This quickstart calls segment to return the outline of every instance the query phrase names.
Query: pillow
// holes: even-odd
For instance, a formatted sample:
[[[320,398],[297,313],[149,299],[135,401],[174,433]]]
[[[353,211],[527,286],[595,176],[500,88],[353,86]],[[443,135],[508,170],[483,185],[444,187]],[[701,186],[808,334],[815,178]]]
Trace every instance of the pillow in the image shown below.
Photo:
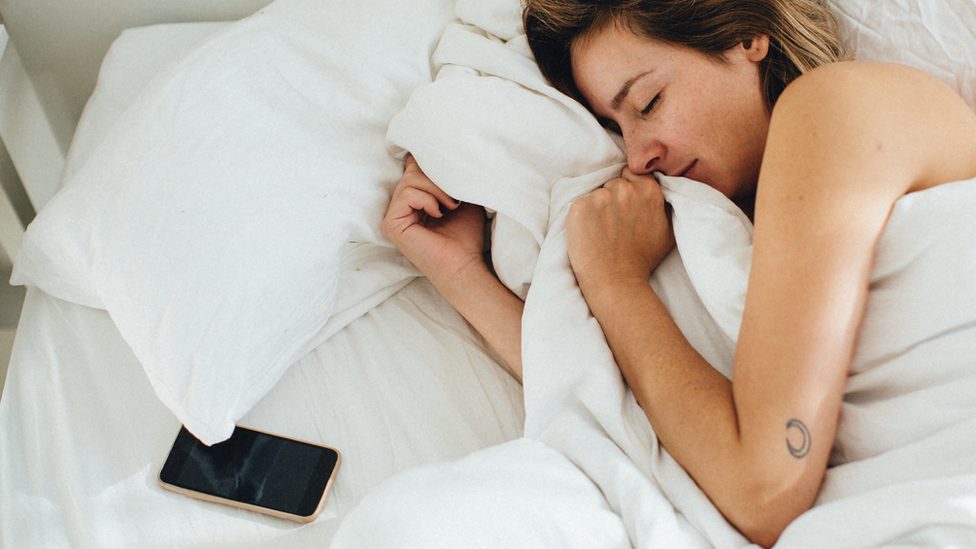
[[[174,65],[218,32],[229,27],[234,22],[197,22],[193,23],[164,24],[126,29],[113,43],[103,59],[96,87],[86,105],[74,133],[61,176],[61,181],[70,181],[125,110],[146,88],[157,74]]]
[[[107,310],[146,371],[157,395],[196,436],[210,445],[228,437],[237,421],[276,383],[288,366],[418,273],[380,237],[379,222],[403,166],[387,152],[384,136],[389,121],[419,84],[431,81],[430,54],[446,23],[454,17],[452,0],[401,3],[376,0],[330,4],[315,0],[279,0],[258,13],[219,32],[150,85],[121,116],[92,154],[29,226],[11,283],[34,285],[59,298]]]
[[[928,2],[917,0],[894,2],[865,2],[861,0],[828,0],[828,4],[838,19],[840,36],[860,60],[875,60],[901,63],[924,70],[939,78],[954,88],[972,108],[976,109],[976,30],[972,22],[976,20],[976,2],[969,0],[946,2]]]

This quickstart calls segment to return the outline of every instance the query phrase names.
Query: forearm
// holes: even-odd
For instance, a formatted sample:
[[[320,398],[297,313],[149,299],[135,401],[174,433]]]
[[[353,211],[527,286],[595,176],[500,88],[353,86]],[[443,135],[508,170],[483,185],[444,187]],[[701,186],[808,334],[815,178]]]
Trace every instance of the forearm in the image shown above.
[[[504,362],[507,368],[520,383],[522,378],[521,349],[521,322],[524,303],[498,280],[482,262],[474,262],[453,276],[440,278],[430,278],[435,287],[448,301],[479,333]]]
[[[607,286],[596,295],[587,296],[590,307],[603,329],[620,369],[664,446],[697,482],[722,513],[738,528],[749,535],[758,530],[766,530],[768,523],[782,524],[776,533],[803,510],[789,509],[798,502],[783,505],[775,495],[775,505],[769,498],[778,491],[769,489],[771,477],[775,485],[777,472],[763,471],[765,448],[747,446],[741,438],[731,382],[711,367],[687,341],[654,291],[645,282],[623,286]]]
[[[688,343],[653,290],[645,282],[626,286],[607,286],[595,298],[591,292],[586,300],[602,328],[622,373],[665,446],[700,482],[706,482],[716,464],[715,455],[729,457],[737,453],[738,432],[730,382],[710,366]],[[716,481],[721,481],[725,474],[716,474]]]

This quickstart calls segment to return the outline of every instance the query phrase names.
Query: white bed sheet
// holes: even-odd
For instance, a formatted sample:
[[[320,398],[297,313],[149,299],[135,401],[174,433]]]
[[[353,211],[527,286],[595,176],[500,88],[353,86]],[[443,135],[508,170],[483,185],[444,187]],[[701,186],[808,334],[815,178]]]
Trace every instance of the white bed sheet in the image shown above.
[[[302,359],[240,423],[338,447],[345,457],[325,511],[318,521],[302,526],[169,493],[159,488],[156,476],[180,425],[157,399],[143,371],[106,312],[59,300],[35,288],[29,289],[15,343],[0,412],[0,547],[303,547],[328,544],[343,516],[375,485],[396,472],[419,464],[455,459],[475,450],[520,437],[524,415],[520,387],[499,365],[482,340],[424,279],[418,279]],[[220,27],[211,23],[151,27],[125,32],[106,59],[95,96],[85,111],[69,155],[66,173],[78,168],[106,130],[152,75]]]
[[[303,439],[333,445],[343,452],[344,460],[323,516],[311,525],[301,526],[247,512],[192,500],[160,489],[156,477],[180,424],[156,398],[143,371],[105,312],[59,300],[32,288],[28,293],[0,411],[0,547],[238,547],[327,545],[342,516],[375,485],[399,470],[434,461],[456,459],[475,450],[521,436],[521,389],[486,353],[480,339],[423,279],[418,279],[385,303],[358,320],[292,367],[278,385],[241,423]]]

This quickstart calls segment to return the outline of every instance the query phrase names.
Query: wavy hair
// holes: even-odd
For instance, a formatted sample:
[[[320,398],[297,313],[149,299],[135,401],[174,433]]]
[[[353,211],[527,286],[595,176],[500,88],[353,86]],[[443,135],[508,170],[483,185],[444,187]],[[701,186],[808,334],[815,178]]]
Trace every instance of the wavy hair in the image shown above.
[[[643,37],[694,49],[721,62],[729,49],[758,35],[769,35],[769,52],[759,67],[765,100],[770,110],[788,84],[803,73],[821,65],[849,58],[836,32],[837,20],[821,0],[526,0],[522,18],[531,49],[542,72],[556,88],[586,104],[574,81],[572,73],[572,56],[574,44],[610,24],[618,24]]]

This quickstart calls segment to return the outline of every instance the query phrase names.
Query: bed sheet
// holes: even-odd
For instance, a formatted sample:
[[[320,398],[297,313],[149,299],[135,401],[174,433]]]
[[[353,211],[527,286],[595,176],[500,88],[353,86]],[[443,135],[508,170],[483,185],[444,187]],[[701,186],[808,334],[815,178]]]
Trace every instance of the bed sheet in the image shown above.
[[[140,365],[106,312],[63,301],[32,287],[28,290],[0,409],[0,547],[303,547],[328,544],[341,519],[372,487],[394,473],[416,465],[458,458],[475,450],[522,436],[523,413],[521,387],[504,371],[481,339],[423,278],[416,280],[293,365],[273,390],[240,423],[337,447],[345,456],[323,516],[309,525],[297,525],[248,512],[193,500],[161,490],[156,476],[180,425],[156,397]],[[101,136],[151,76],[219,28],[213,24],[185,24],[130,30],[117,42],[104,63],[96,93],[85,112],[69,154],[67,170],[78,169]]]
[[[455,458],[521,436],[522,413],[520,388],[484,349],[482,341],[424,279],[418,279],[294,365],[273,390],[240,423],[339,448],[345,457],[322,517],[312,524],[301,526],[247,512],[192,500],[163,490],[155,480],[180,424],[156,398],[140,366],[106,312],[62,301],[33,288],[29,289],[0,411],[0,547],[238,547],[327,545],[342,516],[375,485],[396,472],[420,464]]]

